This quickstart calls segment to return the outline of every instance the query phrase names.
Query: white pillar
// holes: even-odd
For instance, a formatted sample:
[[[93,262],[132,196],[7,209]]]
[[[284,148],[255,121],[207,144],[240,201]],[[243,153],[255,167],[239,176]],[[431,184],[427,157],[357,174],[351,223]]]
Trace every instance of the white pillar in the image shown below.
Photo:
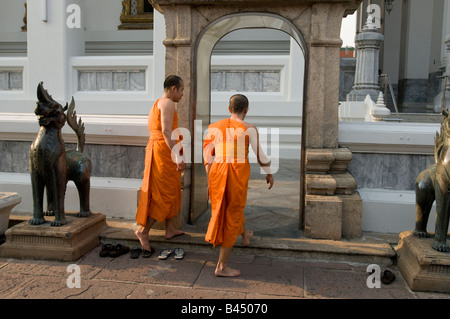
[[[442,92],[439,93],[434,99],[434,107],[433,111],[439,114],[442,110],[442,108],[450,109],[450,94],[449,96],[450,88],[450,59],[448,58],[450,55],[450,34],[448,34],[444,42],[446,47],[447,53],[446,66],[446,70],[443,75],[448,77],[447,79],[447,83],[445,91],[445,101],[444,99],[443,88],[444,84],[441,86]],[[444,79],[443,83],[445,83]]]
[[[441,46],[440,59],[439,63],[439,67],[444,70],[443,76],[450,76],[450,70],[448,54],[450,51],[450,5],[448,1],[444,1],[443,7],[444,7],[442,14],[442,23]],[[437,113],[441,112],[443,105],[443,89],[444,81],[443,78],[439,86],[439,92],[434,99],[433,107],[433,111]],[[450,83],[450,79],[447,79],[446,96],[445,106],[448,110],[450,101],[449,100]]]
[[[442,60],[446,60],[447,56],[447,45],[446,47],[445,42],[446,37],[450,34],[450,5],[449,1],[445,1],[444,4],[443,20],[442,31],[442,41],[441,54],[441,58]],[[445,64],[445,61],[443,61],[443,64]]]
[[[28,77],[29,99],[36,99],[36,89],[39,82],[43,81],[45,87],[55,100],[60,102],[69,101],[72,95],[72,88],[69,87],[71,73],[69,61],[72,56],[85,55],[84,27],[84,0],[29,0],[27,3],[27,23],[28,29],[27,33],[28,45]]]
[[[163,84],[165,77],[165,55],[166,49],[163,43],[166,34],[165,27],[165,22],[163,14],[154,9],[154,17],[153,40],[153,71],[152,82],[154,97],[155,100],[163,95]]]
[[[380,92],[380,88],[378,80],[379,76],[378,72],[379,68],[379,59],[380,47],[384,39],[384,35],[380,34],[370,18],[368,18],[367,22],[361,33],[360,33],[355,37],[356,55],[355,84],[352,91],[347,96],[347,101],[364,101],[369,94],[374,102],[377,100]]]

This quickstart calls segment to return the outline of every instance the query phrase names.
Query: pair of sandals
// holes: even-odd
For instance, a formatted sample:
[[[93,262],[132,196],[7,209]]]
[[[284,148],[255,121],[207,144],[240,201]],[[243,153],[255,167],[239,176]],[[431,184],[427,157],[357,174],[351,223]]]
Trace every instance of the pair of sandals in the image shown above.
[[[99,256],[102,257],[111,257],[113,258],[118,257],[127,253],[130,251],[130,248],[124,245],[120,244],[115,245],[109,244],[105,244],[104,246],[103,244],[101,251],[99,252]]]
[[[142,257],[144,258],[148,258],[152,256],[154,253],[155,251],[152,247],[151,250],[147,250],[143,248],[137,247],[131,249],[130,256],[131,259],[135,259],[139,257],[141,254],[142,252]]]
[[[164,260],[169,259],[167,258],[173,254],[174,254],[174,259],[178,260],[182,260],[184,258],[185,254],[185,253],[184,249],[180,248],[176,248],[174,249],[163,249],[160,253],[158,257],[159,260]]]
[[[160,253],[158,257],[159,260],[165,260],[174,253],[174,259],[179,260],[183,259],[185,255],[185,253],[184,249],[180,248],[176,248],[174,249],[163,249]],[[131,249],[130,257],[131,259],[135,259],[139,257],[142,252],[142,257],[144,258],[148,258],[153,255],[155,251],[152,247],[150,251],[149,251],[145,249],[138,247]]]

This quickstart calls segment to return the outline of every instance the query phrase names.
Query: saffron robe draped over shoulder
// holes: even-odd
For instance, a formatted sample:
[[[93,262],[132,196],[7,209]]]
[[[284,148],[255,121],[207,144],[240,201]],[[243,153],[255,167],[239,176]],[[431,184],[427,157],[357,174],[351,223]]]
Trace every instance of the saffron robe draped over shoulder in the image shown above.
[[[181,184],[180,182],[181,172],[177,171],[177,165],[172,159],[172,152],[166,143],[162,132],[161,113],[157,106],[159,101],[159,98],[154,104],[149,113],[148,120],[148,127],[150,134],[146,149],[145,158],[145,167],[143,177],[143,181],[136,216],[136,222],[142,226],[146,226],[149,217],[161,222],[176,216],[181,206]],[[178,127],[178,121],[177,112],[175,112],[173,122],[172,131]]]
[[[204,142],[204,158],[205,164],[212,162],[208,177],[209,185],[209,193],[211,204],[211,217],[206,235],[205,240],[213,244],[214,246],[219,245],[223,247],[232,247],[239,235],[243,233],[245,221],[244,213],[247,197],[248,183],[250,175],[250,166],[248,158],[249,140],[247,129],[241,122],[229,119],[225,119],[214,123],[209,126],[207,135]]]

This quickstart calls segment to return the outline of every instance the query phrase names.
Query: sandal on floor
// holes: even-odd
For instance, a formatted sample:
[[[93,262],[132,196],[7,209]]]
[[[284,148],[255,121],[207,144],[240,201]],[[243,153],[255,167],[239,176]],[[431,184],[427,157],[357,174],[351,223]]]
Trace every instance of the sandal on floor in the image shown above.
[[[108,257],[110,253],[114,248],[114,245],[110,244],[105,244],[104,246],[103,244],[101,251],[99,252],[99,256],[102,257]]]
[[[175,248],[174,253],[174,259],[179,260],[183,259],[185,255],[185,250],[181,248]]]
[[[163,249],[160,253],[158,257],[158,259],[163,260],[165,260],[175,251],[171,249]]]
[[[138,247],[136,248],[132,248],[130,252],[130,257],[131,259],[135,259],[139,257],[139,256],[142,252],[142,249]]]
[[[118,257],[127,253],[130,251],[129,247],[119,244],[117,244],[114,249],[109,254],[109,256],[114,258],[117,257]]]
[[[390,271],[389,270],[385,270],[381,279],[381,282],[386,285],[392,283],[395,279],[395,274],[394,274]]]
[[[155,251],[153,248],[150,248],[150,251],[145,249],[141,250],[143,251],[143,253],[142,257],[144,258],[148,258],[152,256]]]

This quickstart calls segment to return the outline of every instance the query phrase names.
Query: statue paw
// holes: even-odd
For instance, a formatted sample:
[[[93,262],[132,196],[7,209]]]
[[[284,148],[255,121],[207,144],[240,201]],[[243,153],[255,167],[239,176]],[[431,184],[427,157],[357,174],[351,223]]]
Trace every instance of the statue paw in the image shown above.
[[[437,251],[443,252],[447,252],[449,251],[449,247],[447,246],[446,242],[442,242],[434,241],[431,247]]]
[[[90,211],[81,211],[75,216],[79,217],[84,218],[88,217],[92,215],[92,212]]]
[[[57,227],[62,226],[66,224],[67,224],[67,220],[65,219],[55,219],[55,220],[51,222],[51,226]]]
[[[39,225],[45,223],[45,219],[43,218],[33,218],[29,220],[28,223],[32,225]]]
[[[424,231],[418,231],[416,229],[413,233],[413,235],[419,238],[431,238],[431,236],[428,232]]]

